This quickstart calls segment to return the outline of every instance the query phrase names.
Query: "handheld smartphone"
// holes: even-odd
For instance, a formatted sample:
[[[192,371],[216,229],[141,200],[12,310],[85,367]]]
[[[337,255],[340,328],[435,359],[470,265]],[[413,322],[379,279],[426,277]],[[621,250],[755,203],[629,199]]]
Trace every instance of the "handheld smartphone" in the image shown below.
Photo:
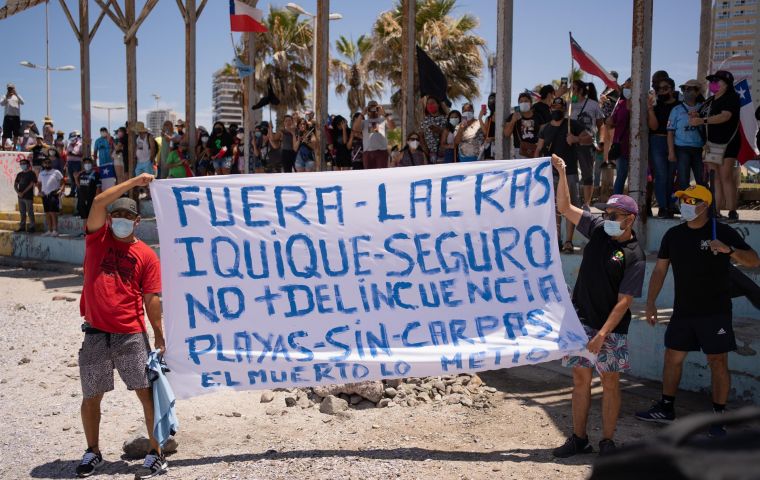
[[[518,104],[517,106],[514,106],[513,109],[515,113],[519,113],[520,112],[520,108]]]
[[[481,104],[481,111],[484,112],[487,110],[487,104]]]
[[[568,77],[561,77],[560,84],[563,86],[567,86],[568,84]]]

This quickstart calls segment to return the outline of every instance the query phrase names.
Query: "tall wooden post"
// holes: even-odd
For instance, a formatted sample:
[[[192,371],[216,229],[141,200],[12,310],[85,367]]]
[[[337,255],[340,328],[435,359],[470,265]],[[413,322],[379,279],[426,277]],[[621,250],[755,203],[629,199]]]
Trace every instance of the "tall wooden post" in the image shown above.
[[[196,0],[186,0],[184,20],[185,21],[185,125],[188,142],[188,152],[194,164],[195,161],[196,127],[196,31],[197,18]]]
[[[83,144],[82,150],[89,155],[91,151],[92,134],[91,129],[91,105],[90,82],[90,48],[91,36],[89,26],[89,10],[88,0],[79,0],[80,64],[81,118],[82,124],[81,128]]]
[[[632,48],[632,108],[630,122],[630,156],[629,194],[638,202],[640,214],[635,226],[639,240],[644,242],[646,249],[646,234],[645,193],[648,151],[647,100],[650,81],[651,67],[653,0],[633,0]]]
[[[700,27],[697,75],[697,79],[704,83],[705,78],[709,72],[711,57],[712,29],[712,0],[701,0]]]
[[[127,99],[128,145],[128,157],[125,162],[125,168],[128,178],[133,178],[136,162],[136,139],[137,135],[134,130],[137,123],[137,94],[136,61],[137,40],[136,35],[131,35],[125,34],[126,55]],[[125,18],[125,24],[131,27],[135,22],[135,0],[125,0],[124,14]]]
[[[255,123],[256,123],[254,113],[252,109],[255,86],[255,77],[256,73],[254,70],[253,74],[245,78],[243,82],[245,90],[245,98],[243,115],[244,117],[244,136],[245,140],[244,147],[244,156],[245,160],[243,168],[243,173],[250,173],[250,167],[253,154],[252,142],[255,141],[254,135]],[[246,57],[245,62],[255,68],[255,34],[247,31],[244,35],[244,52],[246,52]]]
[[[328,91],[329,87],[328,68],[329,46],[329,12],[330,4],[329,0],[317,0],[317,9],[314,27],[314,40],[316,47],[316,57],[313,64],[315,69],[314,99],[315,120],[316,124],[315,129],[318,146],[315,160],[317,172],[326,170],[325,153],[326,144],[324,127],[328,118]]]
[[[402,143],[406,139],[407,135],[415,129],[415,94],[414,81],[416,65],[416,0],[402,0],[402,63],[401,67],[402,75],[401,83],[402,105],[401,119],[402,127]]]
[[[513,15],[513,0],[498,0],[497,9],[497,37],[496,60],[496,86],[495,137],[494,141],[495,145],[494,158],[499,159],[511,158],[509,145],[503,134],[503,126],[510,108],[512,76],[512,49]]]

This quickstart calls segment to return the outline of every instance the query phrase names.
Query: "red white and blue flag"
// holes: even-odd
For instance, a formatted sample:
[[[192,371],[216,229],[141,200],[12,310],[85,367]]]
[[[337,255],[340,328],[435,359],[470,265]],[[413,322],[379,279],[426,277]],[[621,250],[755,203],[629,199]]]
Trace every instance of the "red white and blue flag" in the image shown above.
[[[738,133],[741,141],[739,153],[737,157],[741,165],[750,160],[755,160],[760,153],[755,145],[758,124],[754,114],[754,107],[747,78],[735,84],[735,90],[739,96],[740,100],[740,120]]]
[[[601,78],[607,87],[618,90],[619,86],[616,80],[611,74],[611,73],[602,67],[597,60],[581,48],[579,44],[575,40],[570,32],[570,45],[572,58],[577,62],[581,70],[589,74]]]
[[[263,33],[269,31],[263,22],[263,14],[262,10],[253,7],[239,0],[230,0],[230,21],[231,31],[236,32],[248,32]]]

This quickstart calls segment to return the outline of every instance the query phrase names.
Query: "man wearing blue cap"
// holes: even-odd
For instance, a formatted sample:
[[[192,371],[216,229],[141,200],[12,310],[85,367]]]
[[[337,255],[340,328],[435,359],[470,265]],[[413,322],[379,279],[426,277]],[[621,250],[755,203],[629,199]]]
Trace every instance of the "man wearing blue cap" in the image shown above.
[[[574,306],[589,338],[586,349],[597,357],[593,361],[579,356],[570,356],[563,359],[563,366],[572,367],[574,385],[572,397],[573,433],[564,444],[553,451],[554,457],[565,458],[578,454],[594,452],[587,434],[587,423],[591,400],[591,384],[594,369],[599,373],[603,389],[602,406],[602,439],[599,443],[599,455],[607,455],[616,449],[613,438],[620,409],[621,400],[619,382],[620,374],[629,369],[627,334],[631,316],[630,307],[634,297],[641,296],[645,270],[645,255],[632,229],[633,224],[638,214],[638,205],[630,196],[613,194],[605,204],[594,205],[604,212],[600,218],[571,204],[564,160],[553,154],[552,165],[560,173],[556,196],[558,210],[566,219],[577,227],[577,231],[590,240],[583,250],[583,256],[572,298]]]

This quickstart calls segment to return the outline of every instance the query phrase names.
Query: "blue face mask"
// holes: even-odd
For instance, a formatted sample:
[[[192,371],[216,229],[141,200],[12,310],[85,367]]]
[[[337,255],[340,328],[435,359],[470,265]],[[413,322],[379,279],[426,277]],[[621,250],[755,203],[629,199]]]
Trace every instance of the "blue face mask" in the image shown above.
[[[118,238],[124,239],[128,237],[134,232],[135,221],[123,218],[112,218],[111,223],[111,229],[114,235]]]
[[[686,221],[692,221],[698,218],[699,214],[697,211],[697,205],[692,205],[684,203],[680,203],[680,208],[681,218]]]
[[[603,228],[606,234],[611,237],[617,237],[623,234],[624,232],[620,225],[619,221],[608,220],[604,220]]]

